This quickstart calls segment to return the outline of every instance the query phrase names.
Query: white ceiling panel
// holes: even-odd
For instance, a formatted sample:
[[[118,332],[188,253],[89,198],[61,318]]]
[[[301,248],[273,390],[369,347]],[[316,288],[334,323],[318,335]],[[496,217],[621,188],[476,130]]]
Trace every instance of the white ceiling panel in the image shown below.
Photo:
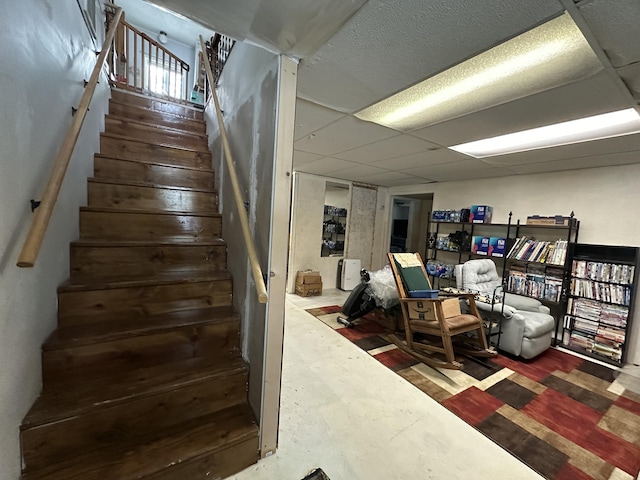
[[[324,157],[321,155],[306,152],[298,151],[294,150],[293,163],[294,167],[299,167],[306,164],[311,163]]]
[[[420,185],[430,183],[434,183],[434,180],[420,178],[418,177],[410,177],[412,176],[403,179],[389,180],[384,182],[383,186],[388,187],[402,186],[411,185]]]
[[[598,40],[614,67],[625,66],[640,61],[639,32],[640,4],[638,0],[598,0],[595,0],[578,5],[579,12],[587,22],[590,29]]]
[[[352,167],[356,167],[360,164],[330,157],[324,157],[319,160],[314,161],[295,168],[294,170],[309,173],[315,173],[315,174],[331,176],[335,172]]]
[[[634,152],[636,157],[640,157],[640,134],[630,135],[556,147],[493,157],[489,157],[482,159],[486,163],[497,166],[511,167],[516,165],[533,164],[591,156],[604,156],[611,153],[619,153]]]
[[[400,133],[394,130],[371,123],[362,121],[350,116],[346,116],[295,142],[295,149],[312,153],[322,154],[327,156],[355,148],[366,144],[375,142],[390,137],[399,135]]]
[[[590,78],[531,96],[412,132],[412,134],[441,145],[449,146],[541,126],[630,107],[634,103],[628,92],[622,92],[606,72],[602,72]]]
[[[403,173],[419,176],[425,178],[430,178],[436,181],[449,181],[464,180],[476,178],[486,178],[513,174],[513,172],[505,168],[488,165],[476,159],[470,159],[461,161],[444,164],[433,165],[404,170]]]
[[[638,152],[624,152],[622,153],[615,153],[603,155],[580,157],[541,163],[520,165],[509,167],[514,173],[521,174],[530,174],[579,169],[602,167],[638,163]]]
[[[441,149],[429,151],[392,159],[385,160],[374,163],[375,166],[381,167],[389,169],[403,170],[422,166],[446,163],[468,159],[467,156],[446,148],[439,148]]]
[[[539,172],[606,165],[612,162],[640,162],[636,138],[622,138],[510,155],[477,161],[442,147],[638,105],[640,98],[640,44],[637,31],[640,24],[640,2],[636,0],[574,0],[575,6],[569,0],[502,0],[426,2],[422,0],[198,0],[152,0],[214,29],[273,51],[299,57],[294,163],[296,170],[387,186]],[[353,118],[351,114],[564,12],[566,5],[580,27],[589,26],[585,35],[598,51],[603,51],[615,68],[604,57],[603,71],[587,79],[413,132],[411,136]],[[169,31],[177,17],[165,18],[154,16],[149,27]],[[123,0],[127,3],[149,6],[141,0]]]
[[[365,177],[379,174],[383,174],[388,173],[388,170],[369,165],[359,164],[354,166],[334,172],[337,178],[349,179],[356,181],[358,181]]]
[[[302,138],[343,117],[345,115],[335,111],[298,98],[296,103],[295,130],[295,140]]]
[[[274,52],[282,52],[299,58],[313,53],[331,37],[367,0],[298,0],[292,1],[286,0],[149,0],[154,3],[179,13],[212,29],[239,40],[246,40]]]
[[[302,60],[299,72],[299,96],[341,111],[353,113],[385,97],[466,59],[561,13],[563,9],[558,0],[496,1],[470,2],[466,0],[448,0],[444,2],[426,2],[422,0],[370,0],[335,35],[312,56]]]
[[[353,161],[364,162],[370,163],[393,158],[400,157],[437,148],[438,146],[424,140],[418,138],[411,135],[404,134],[359,147],[334,155],[335,157]]]

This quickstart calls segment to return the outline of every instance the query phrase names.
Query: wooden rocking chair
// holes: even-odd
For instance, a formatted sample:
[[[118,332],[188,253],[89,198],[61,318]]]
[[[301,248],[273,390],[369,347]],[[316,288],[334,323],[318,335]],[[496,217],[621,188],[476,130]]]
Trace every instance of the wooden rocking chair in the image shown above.
[[[419,253],[387,253],[393,271],[399,294],[404,323],[405,339],[394,334],[390,338],[398,347],[422,362],[433,367],[452,369],[462,369],[462,364],[455,360],[452,337],[469,332],[476,334],[457,337],[465,342],[462,346],[456,346],[456,351],[470,356],[489,357],[497,355],[496,351],[488,347],[481,317],[472,294],[464,294],[435,298],[428,298],[437,295],[437,291],[432,290],[425,268]],[[416,338],[418,333],[433,337],[439,337],[440,343],[432,343]],[[461,314],[460,299],[468,299],[470,314]],[[432,352],[444,353],[445,360],[426,355]],[[472,344],[470,349],[465,344]]]

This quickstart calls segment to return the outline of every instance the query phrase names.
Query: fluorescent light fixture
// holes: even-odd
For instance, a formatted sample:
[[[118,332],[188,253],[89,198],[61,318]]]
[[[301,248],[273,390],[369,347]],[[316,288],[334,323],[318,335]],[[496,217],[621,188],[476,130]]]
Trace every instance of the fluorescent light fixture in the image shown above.
[[[640,114],[633,108],[627,109],[536,128],[449,147],[453,150],[477,158],[481,158],[550,147],[577,143],[626,135],[640,133]]]
[[[590,76],[603,68],[601,63],[568,13],[564,14],[390,97],[355,114],[358,118],[402,131],[410,131],[531,95]]]

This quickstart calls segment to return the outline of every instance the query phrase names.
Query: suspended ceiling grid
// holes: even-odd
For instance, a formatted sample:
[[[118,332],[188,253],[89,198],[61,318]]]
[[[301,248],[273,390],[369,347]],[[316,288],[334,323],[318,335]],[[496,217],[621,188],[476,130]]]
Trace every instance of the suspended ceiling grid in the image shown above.
[[[377,0],[344,2],[336,0],[215,0],[152,0],[158,5],[177,11],[207,27],[300,59],[294,159],[295,170],[385,186],[404,185],[437,181],[543,172],[640,162],[640,139],[637,135],[477,160],[448,150],[446,146],[574,118],[634,106],[640,101],[640,42],[637,31],[640,20],[640,3],[636,0],[530,0],[470,2],[466,0],[440,2],[420,0]],[[391,129],[356,119],[353,113],[556,16],[567,9],[603,61],[603,69],[591,77],[535,95],[404,134]]]

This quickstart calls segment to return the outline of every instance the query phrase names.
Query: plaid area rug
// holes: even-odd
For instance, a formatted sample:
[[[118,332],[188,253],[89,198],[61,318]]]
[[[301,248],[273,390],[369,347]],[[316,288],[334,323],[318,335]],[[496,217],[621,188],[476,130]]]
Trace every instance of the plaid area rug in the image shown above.
[[[375,311],[360,319],[354,328],[347,328],[337,323],[340,305],[306,310],[319,319],[474,427],[546,478],[552,480],[635,480],[640,471],[640,395],[627,390],[615,383],[614,370],[551,348],[534,359],[525,361],[501,355],[491,359],[459,358],[464,366],[462,370],[434,369],[416,360],[389,341],[380,312]]]

